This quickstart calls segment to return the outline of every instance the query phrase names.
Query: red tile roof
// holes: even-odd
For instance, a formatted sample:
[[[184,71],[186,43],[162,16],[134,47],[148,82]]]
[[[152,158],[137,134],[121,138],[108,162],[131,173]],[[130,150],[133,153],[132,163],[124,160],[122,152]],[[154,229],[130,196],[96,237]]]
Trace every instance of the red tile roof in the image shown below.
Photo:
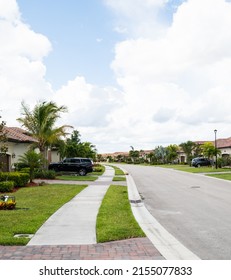
[[[32,142],[37,142],[37,140],[31,136],[30,136],[28,132],[20,128],[16,127],[4,127],[4,132],[5,132],[7,137],[9,141],[18,142],[27,142],[25,143]]]
[[[217,147],[220,148],[226,148],[231,147],[231,137],[224,139],[218,139],[217,142]]]

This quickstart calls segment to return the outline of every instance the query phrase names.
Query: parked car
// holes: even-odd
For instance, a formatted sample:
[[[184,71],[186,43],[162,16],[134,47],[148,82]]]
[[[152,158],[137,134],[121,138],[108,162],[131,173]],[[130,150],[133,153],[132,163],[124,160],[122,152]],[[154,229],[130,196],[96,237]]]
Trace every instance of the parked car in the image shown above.
[[[211,165],[211,161],[207,158],[199,157],[192,159],[191,165],[195,167],[205,166],[209,166]]]
[[[85,176],[88,173],[93,172],[93,162],[91,159],[87,158],[73,157],[75,158],[65,158],[64,160],[57,163],[50,163],[48,167],[49,170],[53,170],[57,172],[63,171],[66,172],[72,172],[77,173],[81,176]]]

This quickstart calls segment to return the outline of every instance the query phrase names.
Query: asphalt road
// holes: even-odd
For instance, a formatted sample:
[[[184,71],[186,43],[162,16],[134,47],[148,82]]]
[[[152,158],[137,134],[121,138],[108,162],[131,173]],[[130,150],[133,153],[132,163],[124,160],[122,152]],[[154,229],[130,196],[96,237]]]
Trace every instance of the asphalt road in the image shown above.
[[[120,165],[131,174],[137,186],[139,192],[144,199],[145,206],[164,228],[167,230],[185,246],[201,259],[224,260],[231,260],[231,182],[213,178],[203,175],[193,174],[164,168],[143,166],[125,165]]]

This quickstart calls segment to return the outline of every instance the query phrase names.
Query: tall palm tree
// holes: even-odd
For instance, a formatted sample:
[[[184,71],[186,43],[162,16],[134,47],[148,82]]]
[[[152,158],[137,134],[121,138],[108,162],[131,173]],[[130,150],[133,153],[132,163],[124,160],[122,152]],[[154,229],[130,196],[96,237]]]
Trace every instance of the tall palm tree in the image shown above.
[[[38,142],[36,144],[41,154],[47,159],[47,150],[49,146],[50,146],[61,137],[67,135],[65,129],[72,126],[63,125],[59,127],[55,127],[56,122],[60,117],[60,113],[67,112],[67,107],[63,106],[58,107],[55,102],[40,102],[36,105],[32,111],[31,111],[29,107],[22,102],[22,117],[17,119],[27,130]]]
[[[189,140],[189,141],[182,143],[179,145],[182,149],[183,151],[186,155],[188,164],[190,165],[191,161],[193,157],[193,152],[197,149],[199,152],[198,148],[198,145],[194,142]]]

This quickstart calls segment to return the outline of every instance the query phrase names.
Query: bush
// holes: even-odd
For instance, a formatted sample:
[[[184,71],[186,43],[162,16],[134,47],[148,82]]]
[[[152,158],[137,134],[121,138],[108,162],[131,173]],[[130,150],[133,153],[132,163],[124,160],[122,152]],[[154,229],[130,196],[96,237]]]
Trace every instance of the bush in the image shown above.
[[[229,156],[227,157],[219,157],[217,160],[218,167],[220,168],[228,166],[231,166],[231,157]]]
[[[18,162],[19,163],[15,163],[14,165],[15,167],[15,171],[22,171],[23,168],[28,168],[28,165],[27,164]]]
[[[18,172],[22,173],[26,173],[30,174],[30,168],[29,167],[25,167],[23,168]]]
[[[25,173],[13,172],[1,172],[0,175],[0,182],[5,181],[12,181],[14,182],[14,186],[19,187],[25,187],[29,180],[29,174]]]
[[[102,172],[103,171],[103,167],[101,166],[95,166],[93,169],[94,172]]]
[[[12,181],[4,181],[0,182],[0,192],[11,192],[13,190],[14,186],[14,182]]]
[[[35,178],[44,179],[55,179],[56,177],[56,172],[53,170],[37,170],[35,173]]]

